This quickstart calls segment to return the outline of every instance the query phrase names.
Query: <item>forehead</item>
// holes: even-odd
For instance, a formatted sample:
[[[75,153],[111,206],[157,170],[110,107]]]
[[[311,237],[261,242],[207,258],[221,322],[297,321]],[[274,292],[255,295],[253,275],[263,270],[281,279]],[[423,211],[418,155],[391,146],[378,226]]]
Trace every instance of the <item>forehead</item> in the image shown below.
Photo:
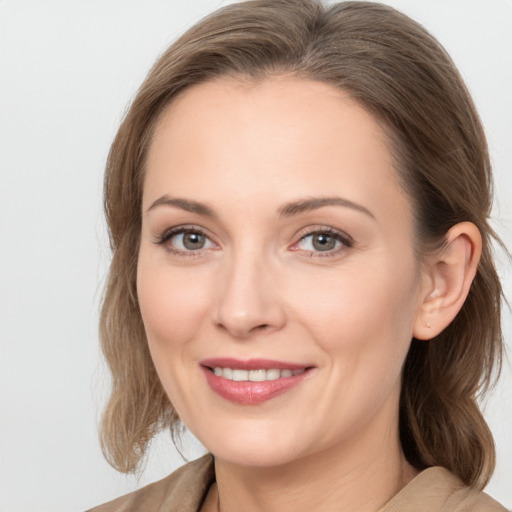
[[[409,205],[398,179],[384,131],[378,122],[345,91],[321,82],[285,77],[275,77],[256,83],[228,78],[218,79],[188,88],[163,112],[156,127],[147,160],[144,199],[145,205],[163,193],[187,195],[211,203],[215,199],[249,201],[263,195],[268,202],[275,198],[276,204],[302,196],[339,194],[355,202],[374,203],[374,207],[385,209],[392,205],[408,212]]]

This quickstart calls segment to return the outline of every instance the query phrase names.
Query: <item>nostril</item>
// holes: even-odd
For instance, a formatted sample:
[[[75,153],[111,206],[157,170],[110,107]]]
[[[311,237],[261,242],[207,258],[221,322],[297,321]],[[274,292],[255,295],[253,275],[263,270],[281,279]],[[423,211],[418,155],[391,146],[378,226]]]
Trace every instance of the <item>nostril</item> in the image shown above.
[[[269,324],[261,324],[256,326],[251,329],[252,331],[257,330],[266,330],[271,327],[270,326]]]

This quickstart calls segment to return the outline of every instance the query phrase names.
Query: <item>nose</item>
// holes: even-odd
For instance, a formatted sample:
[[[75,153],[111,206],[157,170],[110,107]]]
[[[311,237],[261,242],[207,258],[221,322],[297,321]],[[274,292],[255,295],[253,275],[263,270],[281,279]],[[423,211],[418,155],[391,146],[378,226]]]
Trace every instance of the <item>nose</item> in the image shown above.
[[[285,311],[279,293],[277,276],[270,263],[265,261],[263,257],[250,256],[246,254],[233,259],[227,263],[224,272],[219,272],[219,291],[214,311],[214,322],[218,327],[227,331],[235,338],[244,339],[258,333],[277,331],[283,327],[286,321]]]

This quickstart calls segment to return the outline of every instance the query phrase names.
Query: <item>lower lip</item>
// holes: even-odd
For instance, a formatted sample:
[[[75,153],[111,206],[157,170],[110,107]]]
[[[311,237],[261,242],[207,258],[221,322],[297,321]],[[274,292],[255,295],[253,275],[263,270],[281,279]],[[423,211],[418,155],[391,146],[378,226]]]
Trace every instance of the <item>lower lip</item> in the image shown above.
[[[247,381],[234,381],[215,375],[208,367],[201,367],[205,374],[208,385],[213,391],[223,398],[231,402],[241,405],[258,405],[274,398],[290,390],[300,384],[309,374],[311,369],[307,369],[303,372],[295,376],[259,382]]]

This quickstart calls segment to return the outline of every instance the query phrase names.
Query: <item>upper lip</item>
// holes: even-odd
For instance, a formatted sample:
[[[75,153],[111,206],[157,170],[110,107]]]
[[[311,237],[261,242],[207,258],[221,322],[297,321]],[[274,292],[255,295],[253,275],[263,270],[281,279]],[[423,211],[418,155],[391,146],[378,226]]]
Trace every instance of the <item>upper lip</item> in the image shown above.
[[[232,358],[211,358],[200,361],[200,364],[205,367],[214,368],[216,367],[225,368],[249,370],[264,369],[285,369],[296,370],[310,367],[313,365],[298,363],[293,363],[289,362],[258,358],[245,360],[241,360]]]

